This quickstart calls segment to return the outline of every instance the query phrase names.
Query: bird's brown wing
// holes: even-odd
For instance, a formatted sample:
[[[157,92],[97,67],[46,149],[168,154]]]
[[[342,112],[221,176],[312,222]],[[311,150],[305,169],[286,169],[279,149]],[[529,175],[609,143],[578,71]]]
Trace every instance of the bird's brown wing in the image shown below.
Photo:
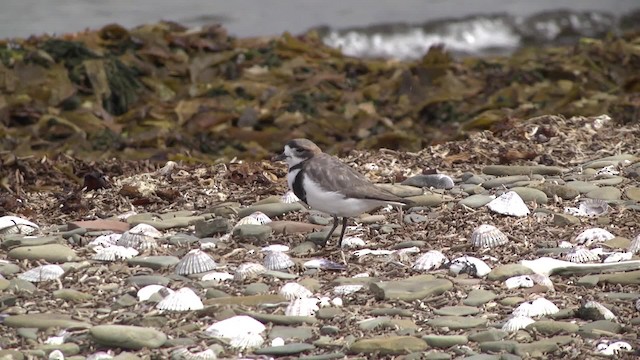
[[[367,178],[336,158],[324,153],[314,156],[305,166],[305,172],[319,184],[324,190],[336,192],[343,194],[347,197],[361,199],[378,200],[387,202],[408,203],[405,199],[399,197],[379,188],[370,182]]]

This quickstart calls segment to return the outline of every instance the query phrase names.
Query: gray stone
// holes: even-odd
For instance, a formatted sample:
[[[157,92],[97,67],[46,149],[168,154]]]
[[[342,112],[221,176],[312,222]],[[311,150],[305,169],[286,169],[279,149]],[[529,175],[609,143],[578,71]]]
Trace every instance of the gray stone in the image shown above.
[[[580,219],[575,216],[567,214],[554,213],[552,221],[554,226],[567,226],[576,225],[580,223]]]
[[[167,338],[164,333],[152,328],[134,326],[120,325],[99,325],[91,328],[90,333],[94,341],[102,345],[137,350],[144,348],[157,348],[161,346],[166,342]]]
[[[618,176],[611,176],[613,177],[599,179],[595,180],[592,180],[592,183],[597,185],[600,186],[615,186],[621,184],[625,179],[625,178]]]
[[[580,333],[593,333],[600,334],[604,332],[615,334],[621,333],[623,329],[621,325],[609,320],[599,320],[583,324],[580,328]]]
[[[172,256],[138,256],[127,260],[127,263],[132,266],[137,266],[150,268],[154,270],[157,270],[173,266],[179,262],[179,258]]]
[[[385,300],[396,299],[406,301],[411,301],[439,295],[452,288],[453,284],[449,280],[443,279],[437,279],[431,275],[419,275],[404,279],[391,281],[373,282],[369,288],[377,300]]]
[[[246,286],[243,292],[244,295],[252,295],[265,294],[269,292],[269,285],[268,285],[264,283],[253,283]]]
[[[508,340],[500,340],[498,341],[487,341],[479,343],[479,347],[482,352],[501,352],[503,351],[512,352],[518,343],[516,341]]]
[[[298,360],[333,360],[342,359],[346,357],[345,353],[339,352],[330,352],[332,353],[327,353],[315,355],[305,356],[298,357]]]
[[[639,202],[640,202],[640,187],[634,187],[630,186],[632,187],[627,187],[625,190],[625,194],[626,198]]]
[[[80,353],[80,348],[78,344],[69,342],[61,344],[39,344],[34,347],[35,350],[40,350],[44,351],[47,355],[56,350],[58,350],[64,354],[67,358],[71,356],[76,355]]]
[[[299,244],[290,250],[289,254],[295,257],[299,257],[304,256],[317,251],[318,247],[318,245],[310,239],[308,240],[310,241],[304,241]],[[326,233],[321,233],[325,236],[326,238]]]
[[[503,339],[509,335],[506,331],[495,329],[490,329],[485,331],[476,332],[470,335],[469,336],[469,340],[480,343],[484,342],[493,341],[499,341]]]
[[[38,338],[38,328],[33,328],[29,327],[29,328],[25,327],[21,327],[16,330],[17,335],[25,339],[37,340]]]
[[[19,266],[15,264],[11,263],[1,263],[0,261],[0,275],[5,276],[7,276],[15,274],[21,272],[21,270]]]
[[[424,195],[412,196],[406,199],[413,201],[412,207],[418,207],[422,206],[427,207],[434,207],[440,205],[443,201],[447,200],[451,200],[451,198],[447,196],[435,194],[422,194]]]
[[[61,244],[65,242],[63,238],[59,236],[38,236],[34,237],[30,236],[25,236],[22,234],[13,234],[11,235],[6,235],[0,239],[2,248],[6,249],[10,249],[15,247],[32,246],[37,246],[49,244]]]
[[[187,234],[183,234],[179,233],[168,237],[167,241],[170,245],[179,246],[189,246],[198,243],[201,239],[198,237]]]
[[[463,300],[463,304],[469,306],[479,306],[487,303],[495,299],[498,296],[494,292],[482,289],[474,289],[468,294],[467,298]]]
[[[486,181],[481,185],[486,189],[501,188],[501,187],[513,184],[514,183],[522,181],[528,181],[530,180],[529,176],[525,175],[518,175],[514,176],[507,176],[499,177]]]
[[[496,165],[490,165],[483,168],[482,172],[485,174],[499,176],[526,175],[532,174],[549,175],[560,175],[566,170],[560,167],[539,165],[527,166]]]
[[[165,286],[169,285],[170,279],[160,275],[137,275],[127,278],[127,282],[133,285],[137,285],[138,287],[142,287],[155,284]]]
[[[419,223],[428,221],[428,219],[426,216],[415,213],[409,213],[411,214],[406,214],[404,217],[404,222],[407,224]]]
[[[24,327],[28,327],[42,329],[46,329],[54,327],[58,327],[63,329],[70,328],[89,328],[93,325],[89,323],[78,321],[71,318],[71,316],[63,314],[45,313],[36,313],[32,314],[15,315],[5,318],[3,324],[4,325],[17,328]]]
[[[242,209],[238,210],[238,216],[241,218],[249,215],[257,211],[261,211],[269,217],[271,218],[284,215],[291,212],[297,211],[304,210],[304,206],[299,203],[284,204],[286,203],[269,203],[267,204],[263,204],[250,206]]]
[[[320,334],[323,335],[327,336],[336,335],[340,333],[340,328],[335,326],[327,325],[320,327]]]
[[[597,190],[599,187],[596,185],[589,182],[575,180],[577,181],[570,181],[566,183],[566,186],[579,192],[580,193],[588,193],[592,191]]]
[[[217,217],[210,220],[203,220],[195,222],[195,235],[200,238],[213,236],[219,234],[225,234],[231,231],[232,226],[227,218],[221,217]]]
[[[241,239],[245,239],[254,238],[259,240],[264,241],[268,239],[272,232],[272,228],[268,226],[264,225],[245,224],[237,227],[233,230],[233,236],[238,237]]]
[[[426,335],[421,338],[426,341],[429,346],[437,348],[448,348],[455,345],[463,345],[467,344],[469,340],[467,336],[461,335]]]
[[[576,324],[568,322],[557,321],[549,320],[539,320],[531,324],[526,327],[528,329],[533,329],[540,333],[544,335],[556,335],[560,333],[570,333],[568,334],[576,333],[580,327]]]
[[[272,339],[280,337],[286,340],[295,339],[302,341],[312,338],[315,328],[304,326],[293,327],[285,326],[274,326],[269,332],[268,338]]]
[[[540,190],[534,188],[526,187],[514,187],[509,190],[516,192],[526,203],[534,201],[538,204],[545,204],[548,202],[548,198],[546,194]]]
[[[451,316],[439,316],[428,320],[427,324],[434,327],[445,327],[453,330],[473,328],[476,327],[485,327],[488,321],[487,319],[475,317]]]
[[[607,186],[594,190],[593,190],[585,194],[585,196],[592,199],[611,200],[617,200],[621,199],[622,194],[618,188]]]
[[[504,265],[500,265],[491,270],[491,272],[487,275],[487,279],[493,281],[503,281],[513,276],[526,275],[533,274],[532,270],[520,264],[506,264]]]
[[[316,312],[316,317],[319,319],[332,319],[338,316],[342,316],[344,312],[343,312],[342,308],[334,307],[325,307],[320,309]]]
[[[536,185],[537,189],[542,191],[549,197],[553,197],[557,196],[565,200],[570,200],[576,198],[580,193],[578,190],[567,185],[561,185],[549,183],[544,183]]]
[[[402,355],[408,352],[423,351],[428,348],[428,344],[421,339],[410,336],[389,336],[387,337],[380,337],[365,339],[361,339],[354,342],[349,349],[349,352],[354,353],[358,353],[369,354],[378,353],[381,355]]]
[[[23,260],[23,259],[34,260],[43,260],[50,263],[61,263],[79,260],[74,250],[65,245],[59,244],[46,244],[48,245],[34,246],[26,246],[15,248],[9,251],[7,255],[9,258]]]
[[[301,343],[292,343],[281,346],[275,346],[257,349],[253,352],[258,355],[284,356],[293,355],[308,351],[315,349],[315,346],[311,344]]]
[[[475,209],[483,207],[495,198],[489,195],[478,194],[476,195],[472,195],[459,201],[458,204],[461,205]]]
[[[91,299],[93,295],[86,293],[73,289],[60,289],[53,292],[53,297],[59,299],[67,301],[85,301]]]
[[[316,215],[309,215],[308,220],[310,223],[320,225],[328,225],[330,222],[330,218],[324,216]]]
[[[30,292],[34,292],[37,288],[35,284],[18,278],[15,278],[11,280],[10,279],[7,289],[11,290],[16,293],[27,292],[32,293]]]
[[[438,315],[451,316],[459,316],[474,315],[479,313],[481,311],[477,307],[467,306],[446,306],[439,309],[434,309],[434,314]]]

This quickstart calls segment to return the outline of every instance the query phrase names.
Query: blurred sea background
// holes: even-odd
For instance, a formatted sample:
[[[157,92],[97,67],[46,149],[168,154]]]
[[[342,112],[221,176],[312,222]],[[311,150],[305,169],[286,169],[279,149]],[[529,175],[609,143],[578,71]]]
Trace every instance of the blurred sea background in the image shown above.
[[[327,45],[342,49],[345,54],[354,56],[408,59],[420,57],[434,44],[444,44],[448,50],[460,56],[473,55],[507,54],[524,45],[549,45],[574,43],[581,37],[601,37],[640,26],[640,1],[635,0],[401,0],[166,0],[1,0],[0,5],[0,38],[27,37],[31,35],[60,34],[99,28],[112,22],[128,27],[168,20],[192,27],[213,23],[222,23],[231,35],[242,37],[278,35],[286,31],[297,35],[313,28],[318,30]]]

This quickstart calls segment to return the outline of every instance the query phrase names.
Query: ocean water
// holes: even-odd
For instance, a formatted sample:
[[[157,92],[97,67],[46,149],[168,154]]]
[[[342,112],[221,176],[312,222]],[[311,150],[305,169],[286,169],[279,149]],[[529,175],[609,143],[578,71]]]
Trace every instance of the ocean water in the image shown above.
[[[32,34],[76,32],[88,28],[95,29],[109,23],[118,23],[127,27],[169,19],[193,27],[213,22],[222,23],[232,35],[241,36],[277,35],[287,31],[297,35],[313,27],[320,30],[326,44],[339,48],[348,55],[405,59],[419,57],[432,45],[441,43],[454,52],[464,54],[506,53],[526,43],[540,44],[575,41],[579,36],[599,36],[609,31],[618,31],[621,19],[640,9],[639,0],[354,0],[82,0],[0,0],[0,38],[15,37],[27,37]]]

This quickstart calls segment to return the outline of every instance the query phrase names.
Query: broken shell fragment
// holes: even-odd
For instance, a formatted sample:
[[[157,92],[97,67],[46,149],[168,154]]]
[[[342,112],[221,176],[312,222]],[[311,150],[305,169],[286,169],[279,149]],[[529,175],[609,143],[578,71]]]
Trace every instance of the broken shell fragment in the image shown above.
[[[31,221],[19,217],[13,216],[2,216],[0,219],[0,235],[21,234],[25,235],[29,235],[34,233],[39,230],[39,226]]]
[[[624,261],[631,260],[633,256],[633,253],[629,252],[616,252],[607,256],[603,261],[603,263],[611,263]]]
[[[104,248],[116,245],[116,244],[118,240],[122,235],[122,234],[113,233],[115,234],[101,235],[99,236],[87,244],[88,247],[93,248],[97,248],[101,247]]]
[[[427,271],[438,269],[448,262],[447,257],[441,252],[437,250],[430,250],[416,259],[412,269],[416,270]]]
[[[242,351],[249,349],[259,348],[264,342],[263,337],[259,334],[254,334],[250,333],[241,335],[231,338],[229,343],[232,348]]]
[[[185,348],[180,348],[171,352],[171,359],[174,360],[216,360],[217,356],[212,349],[208,349],[203,351],[197,352],[193,352]]]
[[[611,233],[606,229],[598,228],[589,228],[580,233],[575,239],[576,243],[586,246],[590,246],[592,244],[598,242],[603,242],[611,239],[616,236]]]
[[[628,252],[632,253],[633,254],[640,253],[640,234],[638,234],[629,245]]]
[[[520,217],[527,216],[530,212],[528,208],[522,199],[517,193],[513,191],[509,191],[501,195],[487,204],[487,207],[494,212],[504,215]]]
[[[363,288],[364,288],[364,285],[360,284],[350,284],[346,285],[341,285],[334,287],[333,292],[334,294],[339,295],[349,295],[359,291]]]
[[[289,246],[285,245],[277,244],[273,244],[262,248],[261,251],[264,252],[277,251],[282,252],[286,252],[290,250]]]
[[[142,302],[151,300],[154,295],[158,294],[157,298],[161,300],[163,298],[169,295],[174,293],[174,291],[164,286],[155,284],[151,284],[144,287],[138,290],[137,295],[138,301]]]
[[[285,316],[314,316],[316,311],[319,310],[318,302],[318,298],[299,298],[291,301],[285,310]]]
[[[179,311],[200,310],[204,308],[203,304],[199,296],[191,289],[184,287],[170,294],[160,301],[155,307],[161,310],[172,311]]]
[[[293,191],[290,190],[281,196],[280,200],[281,202],[286,204],[299,202],[300,200],[295,194]]]
[[[488,224],[484,224],[477,227],[473,232],[471,236],[471,242],[474,247],[483,248],[493,248],[502,245],[506,244],[508,240],[507,236],[500,230],[494,226]]]
[[[61,278],[65,271],[61,266],[57,265],[42,265],[26,271],[18,275],[18,278],[26,281],[33,282],[38,282],[54,280]]]
[[[234,279],[234,275],[231,274],[226,272],[210,272],[203,274],[201,278],[202,281],[212,281],[221,282]]]
[[[526,275],[522,275],[520,276],[516,276],[509,278],[505,280],[505,284],[508,289],[527,288],[533,287],[534,285],[534,281],[530,276]]]
[[[576,216],[591,217],[595,217],[605,215],[609,210],[609,206],[606,201],[598,199],[586,199],[579,204],[577,208],[565,208],[565,213],[567,213]]]
[[[182,275],[186,275],[203,273],[215,269],[217,265],[213,258],[208,254],[198,249],[193,249],[188,252],[176,265],[175,270],[177,274]]]
[[[347,236],[343,238],[341,245],[342,248],[351,249],[361,248],[366,246],[365,242],[362,238],[355,236]]]
[[[449,271],[457,275],[463,273],[469,274],[474,277],[483,277],[487,275],[492,269],[482,260],[478,258],[469,256],[462,256],[451,261],[449,265]]]
[[[617,321],[615,314],[609,309],[600,303],[595,301],[588,301],[581,306],[577,311],[578,316],[582,319],[595,321],[600,320],[610,320]]]
[[[308,269],[313,269],[336,270],[342,270],[346,269],[346,266],[342,264],[330,260],[324,259],[313,259],[304,263],[303,266]]]

